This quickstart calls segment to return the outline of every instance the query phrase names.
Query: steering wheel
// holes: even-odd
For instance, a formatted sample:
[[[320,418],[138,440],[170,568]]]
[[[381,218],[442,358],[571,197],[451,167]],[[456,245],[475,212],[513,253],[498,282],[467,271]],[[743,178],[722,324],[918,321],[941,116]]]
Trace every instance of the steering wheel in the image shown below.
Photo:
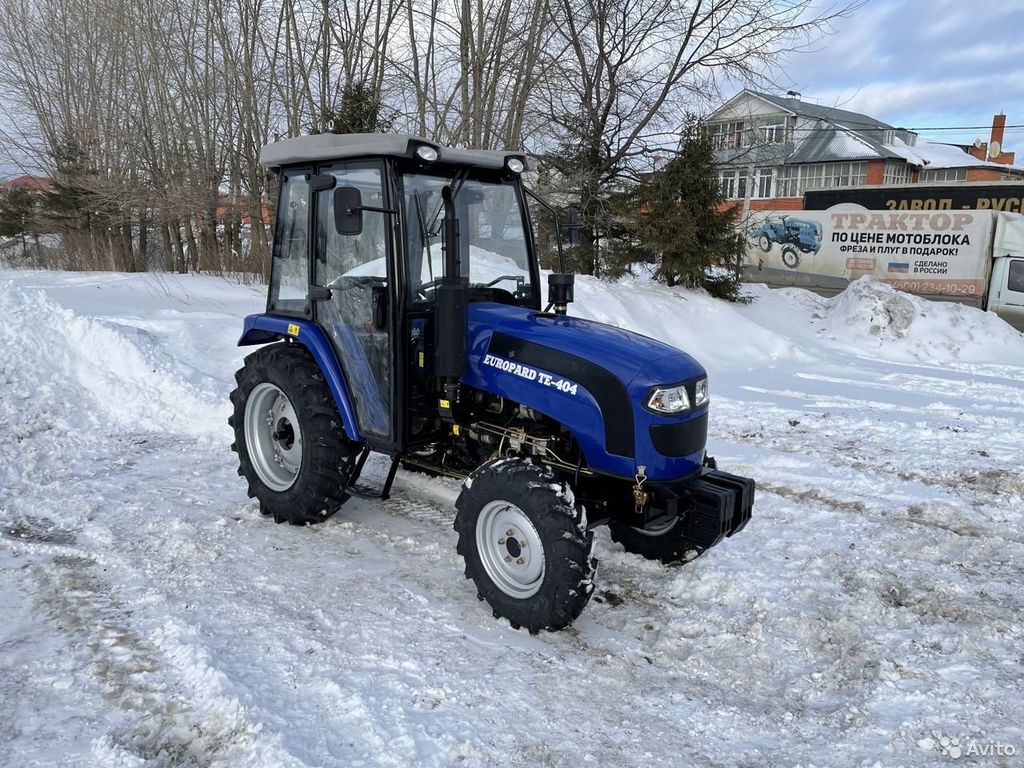
[[[417,296],[425,300],[429,300],[430,297],[426,294],[428,290],[435,289],[442,283],[442,279],[438,278],[419,285],[416,289]]]

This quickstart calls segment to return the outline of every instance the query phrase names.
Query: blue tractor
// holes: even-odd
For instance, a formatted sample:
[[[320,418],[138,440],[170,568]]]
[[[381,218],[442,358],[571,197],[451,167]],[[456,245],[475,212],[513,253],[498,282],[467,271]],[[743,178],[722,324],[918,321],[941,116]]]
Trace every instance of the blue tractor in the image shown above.
[[[495,615],[532,632],[565,628],[581,613],[594,590],[593,528],[606,523],[625,549],[663,562],[686,561],[742,529],[751,516],[754,482],[719,470],[705,452],[709,399],[706,370],[688,354],[651,338],[566,314],[573,297],[573,275],[560,272],[548,275],[549,306],[542,309],[540,271],[528,204],[555,212],[521,182],[528,161],[522,154],[447,148],[413,136],[311,135],[265,146],[260,161],[278,174],[279,190],[267,310],[246,318],[239,345],[260,347],[246,357],[231,396],[239,471],[264,513],[296,525],[321,522],[353,496],[388,497],[398,467],[463,479],[454,524],[467,575]],[[358,483],[371,451],[390,456],[389,472],[376,492]]]
[[[747,238],[756,242],[764,253],[768,253],[776,242],[782,245],[781,255],[783,262],[789,268],[796,269],[800,262],[800,253],[816,253],[821,249],[822,228],[820,223],[812,220],[802,219],[787,215],[769,216],[760,223],[748,229]]]

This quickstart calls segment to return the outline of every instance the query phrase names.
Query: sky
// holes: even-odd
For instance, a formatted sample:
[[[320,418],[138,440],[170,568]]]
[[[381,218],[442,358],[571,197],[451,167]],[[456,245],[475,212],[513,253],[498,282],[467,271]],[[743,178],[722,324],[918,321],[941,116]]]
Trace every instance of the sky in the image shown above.
[[[987,126],[963,131],[920,131],[923,138],[967,144],[979,137],[988,141],[993,114],[1005,112],[1008,125],[1024,125],[1024,0],[868,0],[862,7],[833,23],[833,33],[806,52],[789,53],[777,78],[782,94],[791,88],[800,92],[804,100],[864,113],[898,127],[925,128],[956,126]],[[1024,154],[1024,127],[1007,130],[1003,148]],[[850,0],[819,0],[816,10],[821,11],[847,4]]]

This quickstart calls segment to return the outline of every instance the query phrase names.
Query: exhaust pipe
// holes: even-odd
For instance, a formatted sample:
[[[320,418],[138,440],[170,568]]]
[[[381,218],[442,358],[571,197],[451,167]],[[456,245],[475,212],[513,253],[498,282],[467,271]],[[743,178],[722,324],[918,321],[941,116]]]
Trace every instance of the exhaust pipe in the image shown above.
[[[468,278],[461,277],[460,235],[451,186],[443,187],[442,196],[445,215],[443,233],[444,272],[435,296],[435,373],[444,380],[444,395],[439,402],[439,410],[442,417],[448,420],[453,420],[453,409],[458,397],[459,381],[465,372],[467,363],[468,301]]]

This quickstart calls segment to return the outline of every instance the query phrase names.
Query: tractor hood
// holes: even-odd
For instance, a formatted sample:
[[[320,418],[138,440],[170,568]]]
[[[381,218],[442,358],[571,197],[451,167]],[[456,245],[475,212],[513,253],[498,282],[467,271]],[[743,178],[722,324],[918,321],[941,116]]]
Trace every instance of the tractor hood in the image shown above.
[[[704,367],[686,353],[654,339],[601,323],[573,317],[544,314],[525,308],[479,301],[468,306],[468,369],[463,382],[531,407],[569,426],[579,441],[592,467],[632,477],[638,464],[664,469],[671,474],[682,470],[666,457],[648,457],[644,446],[650,426],[702,420],[700,426],[706,431],[707,406],[674,416],[655,414],[642,407],[654,386],[688,384],[693,402],[692,384],[705,375]],[[691,454],[704,451],[703,433]]]
[[[490,303],[471,303],[468,309],[470,349],[475,351],[480,332],[486,329],[581,358],[600,366],[628,386],[638,375],[643,383],[655,384],[676,383],[704,375],[704,369],[694,358],[674,347],[646,336],[602,323],[575,317],[539,313],[535,310]]]

